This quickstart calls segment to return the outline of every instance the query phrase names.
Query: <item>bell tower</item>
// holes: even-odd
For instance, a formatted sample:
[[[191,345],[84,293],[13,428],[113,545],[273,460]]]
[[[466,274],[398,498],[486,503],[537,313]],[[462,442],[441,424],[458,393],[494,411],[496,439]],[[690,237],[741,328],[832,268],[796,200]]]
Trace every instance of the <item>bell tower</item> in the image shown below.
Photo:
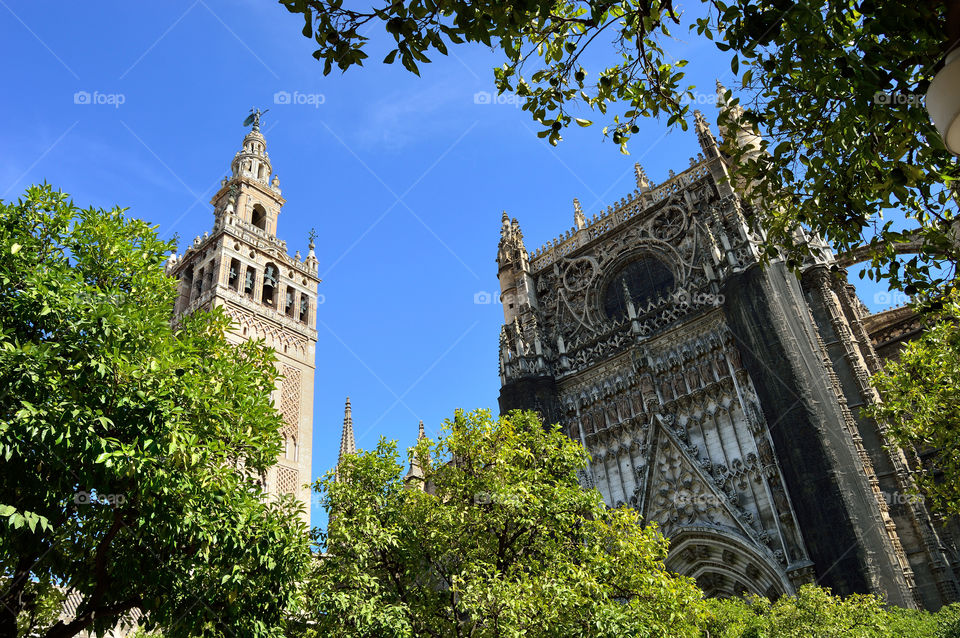
[[[237,342],[261,338],[275,350],[281,376],[272,401],[283,417],[283,452],[266,476],[266,490],[274,494],[291,493],[304,504],[309,525],[310,490],[303,486],[310,482],[315,362],[318,267],[312,233],[306,257],[288,255],[286,242],[277,237],[278,220],[284,201],[266,149],[266,141],[260,130],[260,110],[253,110],[246,123],[253,125],[231,163],[231,174],[223,178],[219,191],[213,196],[214,222],[212,231],[196,237],[181,255],[172,256],[167,266],[168,273],[179,280],[179,293],[174,312],[175,317],[201,309],[222,307],[235,323],[230,338]]]

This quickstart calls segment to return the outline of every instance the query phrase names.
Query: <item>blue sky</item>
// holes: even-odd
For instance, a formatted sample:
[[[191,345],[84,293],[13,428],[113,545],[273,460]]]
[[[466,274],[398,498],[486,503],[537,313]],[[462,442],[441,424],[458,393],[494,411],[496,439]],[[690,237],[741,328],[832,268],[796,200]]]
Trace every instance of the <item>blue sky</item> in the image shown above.
[[[491,68],[503,62],[497,53],[481,47],[461,47],[421,68],[421,78],[380,62],[389,43],[374,30],[367,67],[323,77],[310,42],[299,34],[303,21],[274,2],[210,0],[74,3],[0,0],[0,53],[6,61],[5,99],[0,102],[0,199],[14,199],[30,184],[45,180],[71,194],[80,206],[121,207],[188,241],[212,226],[211,198],[246,130],[240,125],[252,106],[267,109],[262,128],[286,200],[277,235],[305,254],[309,228],[316,228],[320,276],[314,434],[314,477],[336,463],[345,396],[351,396],[358,447],[372,448],[381,434],[411,445],[421,418],[431,434],[459,407],[496,409],[498,336],[503,316],[498,303],[474,303],[498,292],[495,259],[502,210],[519,219],[530,251],[572,226],[574,196],[589,217],[634,190],[633,163],[639,161],[655,183],[665,180],[670,169],[682,171],[699,149],[695,135],[649,119],[631,142],[631,156],[622,156],[597,128],[570,130],[557,149],[538,139],[531,118],[514,103],[477,103],[478,92],[494,92]],[[683,31],[665,47],[670,55],[689,59],[688,76],[709,101],[716,77],[730,82],[728,61],[713,45]],[[861,298],[874,311],[898,301],[875,287],[860,286]],[[712,122],[717,112],[708,102],[701,107]],[[279,92],[290,94],[290,104],[274,103]],[[78,91],[90,94],[90,103],[76,104]]]

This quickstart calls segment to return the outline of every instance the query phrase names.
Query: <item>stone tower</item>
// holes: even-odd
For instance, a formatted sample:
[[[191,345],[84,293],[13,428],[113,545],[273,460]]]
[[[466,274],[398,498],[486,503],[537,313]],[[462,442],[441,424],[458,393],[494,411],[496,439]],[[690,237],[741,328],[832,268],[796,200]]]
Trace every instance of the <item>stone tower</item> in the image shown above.
[[[505,323],[500,334],[501,411],[536,408],[547,422],[557,422],[589,451],[592,459],[580,482],[600,490],[609,506],[629,504],[672,539],[667,568],[694,578],[708,595],[760,594],[775,597],[810,581],[830,587],[837,593],[875,592],[898,606],[935,608],[958,597],[952,542],[921,503],[900,501],[912,485],[910,461],[903,453],[885,449],[884,425],[859,417],[859,408],[879,399],[869,380],[879,363],[863,324],[864,310],[827,245],[808,237],[816,256],[803,265],[800,279],[778,258],[764,268],[758,250],[763,236],[754,211],[731,187],[727,162],[702,114],[696,113],[695,129],[702,153],[684,170],[656,186],[637,165],[637,190],[587,220],[578,201],[574,203],[574,226],[536,251],[527,253],[518,221],[503,214],[497,261]],[[727,138],[742,140],[742,132],[725,131]]]
[[[312,236],[306,258],[288,255],[286,242],[277,237],[278,218],[284,203],[277,176],[273,174],[265,139],[259,129],[259,111],[253,119],[253,127],[231,162],[231,174],[223,179],[219,191],[213,196],[214,222],[212,231],[196,238],[183,254],[172,258],[167,266],[168,272],[179,280],[179,295],[174,315],[220,306],[236,323],[230,338],[236,341],[261,338],[275,350],[281,377],[273,397],[274,404],[283,416],[284,450],[266,477],[266,489],[273,493],[291,493],[304,504],[308,525],[310,512],[310,491],[303,486],[310,482],[315,361],[318,267]]]

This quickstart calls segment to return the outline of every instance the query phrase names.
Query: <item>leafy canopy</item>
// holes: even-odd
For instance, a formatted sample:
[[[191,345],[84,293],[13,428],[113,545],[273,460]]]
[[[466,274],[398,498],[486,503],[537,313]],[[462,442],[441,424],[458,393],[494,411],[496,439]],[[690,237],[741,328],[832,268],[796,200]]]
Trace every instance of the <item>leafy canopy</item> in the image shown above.
[[[314,486],[330,516],[329,528],[318,536],[324,552],[308,588],[318,635],[371,636],[697,636],[695,620],[700,593],[690,580],[664,571],[667,543],[654,526],[642,527],[634,509],[607,509],[597,491],[582,489],[576,477],[588,458],[583,448],[553,427],[544,427],[533,412],[513,412],[494,421],[488,411],[458,412],[444,427],[442,439],[422,439],[410,455],[424,475],[407,479],[394,443],[380,442],[376,450],[347,457],[339,468],[339,482],[330,473]]]
[[[870,409],[871,416],[889,425],[889,436],[898,446],[908,450],[915,450],[932,457],[932,465],[927,464],[918,475],[918,486],[922,494],[931,499],[931,506],[947,515],[960,515],[960,324],[960,296],[955,292],[943,309],[931,316],[923,334],[906,344],[898,359],[889,361],[874,380],[884,400]]]
[[[728,58],[745,110],[740,114],[738,100],[727,92],[720,125],[731,133],[741,128],[763,136],[760,149],[733,143],[737,135],[729,135],[725,147],[739,184],[749,184],[772,255],[786,251],[795,265],[811,252],[805,237],[794,232],[799,224],[827,238],[838,252],[868,244],[869,275],[909,294],[931,288],[950,288],[958,259],[955,237],[956,205],[951,195],[960,170],[931,124],[921,99],[945,55],[948,27],[960,35],[960,16],[949,20],[946,3],[904,3],[887,0],[703,0],[684,16],[670,0],[421,0],[372,2],[367,10],[351,8],[340,0],[280,0],[287,10],[303,18],[303,35],[316,41],[315,58],[324,63],[323,73],[364,64],[372,25],[381,24],[393,45],[383,59],[416,73],[434,52],[446,55],[450,46],[472,43],[499,48],[505,62],[493,72],[498,91],[515,93],[541,129],[538,135],[557,145],[566,126],[592,124],[582,111],[595,111],[606,119],[604,131],[624,153],[639,117],[657,117],[684,128],[692,106],[705,92],[683,82],[686,60],[673,58],[665,48],[675,36],[708,38]],[[589,69],[596,58],[609,62]]]
[[[803,585],[795,596],[785,596],[772,603],[765,598],[755,597],[748,599],[713,599],[705,601],[701,625],[702,635],[706,638],[761,638],[787,636],[807,636],[819,638],[887,638],[893,636],[904,638],[955,638],[958,634],[960,605],[947,606],[935,614],[923,611],[885,607],[883,601],[872,595],[855,595],[844,598],[831,595],[830,590],[810,585]]]
[[[260,343],[230,344],[226,338],[230,320],[220,311],[194,314],[171,326],[175,284],[162,267],[170,248],[147,223],[126,216],[122,210],[81,209],[48,185],[31,187],[17,203],[0,203],[0,470],[0,634],[16,635],[16,624],[37,622],[28,630],[50,638],[72,636],[83,630],[104,631],[129,611],[142,611],[148,628],[161,627],[166,636],[266,636],[278,633],[284,613],[296,600],[292,585],[303,573],[309,556],[305,527],[292,500],[266,501],[258,480],[279,454],[279,420],[269,400],[277,375],[272,353]],[[80,600],[75,619],[57,622],[44,612],[43,590],[70,591]]]

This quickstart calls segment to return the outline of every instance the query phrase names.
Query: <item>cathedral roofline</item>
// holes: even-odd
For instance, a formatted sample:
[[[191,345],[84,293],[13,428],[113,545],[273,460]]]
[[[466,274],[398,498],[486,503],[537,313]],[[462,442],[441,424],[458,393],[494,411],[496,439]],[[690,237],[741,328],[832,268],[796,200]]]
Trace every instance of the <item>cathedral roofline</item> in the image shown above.
[[[547,267],[558,259],[571,253],[614,231],[635,218],[640,217],[671,196],[682,191],[684,187],[706,176],[714,170],[726,170],[723,158],[712,158],[704,159],[701,154],[697,160],[692,159],[690,167],[677,175],[671,169],[668,180],[645,191],[635,190],[629,196],[622,198],[615,204],[608,206],[602,215],[595,215],[585,221],[585,225],[581,230],[575,225],[559,237],[547,242],[529,254],[530,272],[535,272]]]

